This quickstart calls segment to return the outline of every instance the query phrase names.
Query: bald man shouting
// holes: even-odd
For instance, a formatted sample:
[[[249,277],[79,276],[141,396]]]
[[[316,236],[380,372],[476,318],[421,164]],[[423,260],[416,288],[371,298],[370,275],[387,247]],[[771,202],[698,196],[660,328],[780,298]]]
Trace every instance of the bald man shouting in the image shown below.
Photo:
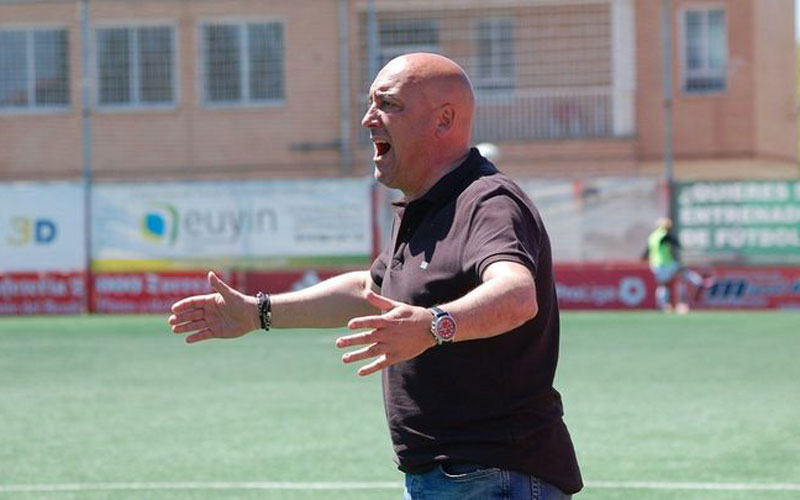
[[[385,407],[398,466],[405,474],[405,499],[564,499],[581,489],[582,481],[570,437],[564,424],[561,397],[553,386],[559,346],[559,318],[548,235],[536,208],[523,191],[469,145],[475,99],[469,79],[456,63],[440,55],[416,52],[391,60],[378,74],[369,91],[369,107],[362,120],[374,144],[375,179],[405,195],[395,206],[392,236],[369,270],[346,273],[297,292],[245,296],[209,272],[209,281],[217,293],[186,298],[173,305],[169,323],[175,333],[187,333],[187,343],[213,338],[234,338],[257,329],[346,326],[355,333],[337,338],[336,346],[348,349],[342,357],[344,363],[362,362],[358,375],[381,372]]]

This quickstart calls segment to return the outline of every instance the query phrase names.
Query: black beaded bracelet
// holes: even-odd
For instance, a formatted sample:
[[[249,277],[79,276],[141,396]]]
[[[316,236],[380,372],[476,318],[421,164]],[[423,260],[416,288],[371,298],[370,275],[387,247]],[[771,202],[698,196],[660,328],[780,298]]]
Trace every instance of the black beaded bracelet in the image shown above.
[[[271,299],[269,295],[259,291],[256,295],[258,303],[258,309],[261,326],[265,331],[269,331],[272,325]]]

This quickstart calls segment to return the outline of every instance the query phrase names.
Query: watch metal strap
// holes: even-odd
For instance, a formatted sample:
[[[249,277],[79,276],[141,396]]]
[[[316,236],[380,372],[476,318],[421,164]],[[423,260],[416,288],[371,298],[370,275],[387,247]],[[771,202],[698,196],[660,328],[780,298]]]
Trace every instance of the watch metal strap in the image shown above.
[[[447,314],[444,310],[437,306],[433,306],[429,309],[434,312],[434,318],[438,318],[439,317]]]

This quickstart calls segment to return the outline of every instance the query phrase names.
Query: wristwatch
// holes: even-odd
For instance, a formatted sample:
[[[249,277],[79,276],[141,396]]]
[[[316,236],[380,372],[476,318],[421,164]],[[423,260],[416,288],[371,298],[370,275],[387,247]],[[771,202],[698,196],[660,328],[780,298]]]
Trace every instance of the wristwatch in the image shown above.
[[[434,315],[431,326],[431,332],[438,345],[453,342],[455,338],[457,329],[456,323],[453,317],[447,312],[435,305],[428,310]]]

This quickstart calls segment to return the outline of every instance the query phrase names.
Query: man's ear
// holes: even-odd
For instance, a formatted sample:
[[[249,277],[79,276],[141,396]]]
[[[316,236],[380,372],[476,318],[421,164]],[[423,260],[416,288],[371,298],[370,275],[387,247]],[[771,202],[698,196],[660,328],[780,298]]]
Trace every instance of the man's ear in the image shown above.
[[[442,137],[450,133],[450,131],[454,128],[456,117],[455,108],[450,104],[445,104],[439,111],[437,118],[436,129],[437,136]]]

